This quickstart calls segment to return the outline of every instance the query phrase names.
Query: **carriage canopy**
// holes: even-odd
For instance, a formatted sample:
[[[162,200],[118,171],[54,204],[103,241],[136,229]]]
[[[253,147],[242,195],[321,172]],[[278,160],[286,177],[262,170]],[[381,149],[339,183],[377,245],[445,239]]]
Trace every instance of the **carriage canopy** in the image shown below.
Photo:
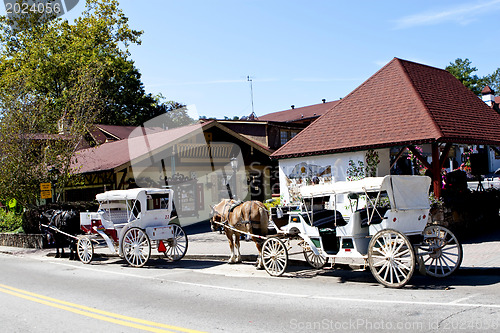
[[[411,209],[429,209],[430,206],[428,194],[431,181],[430,177],[424,176],[411,176],[390,175],[383,177],[369,177],[356,181],[344,181],[318,185],[305,186],[300,189],[303,198],[308,198],[332,195],[354,193],[362,193],[386,191],[392,207],[394,209],[406,210]]]

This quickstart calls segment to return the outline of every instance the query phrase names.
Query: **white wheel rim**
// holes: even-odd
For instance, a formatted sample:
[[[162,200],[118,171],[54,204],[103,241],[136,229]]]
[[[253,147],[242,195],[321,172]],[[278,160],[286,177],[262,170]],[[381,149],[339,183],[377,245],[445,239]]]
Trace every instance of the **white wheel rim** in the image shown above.
[[[165,254],[166,257],[174,261],[179,260],[183,258],[187,250],[188,242],[187,237],[185,233],[182,228],[176,225],[173,225],[173,238],[165,242],[166,249]]]
[[[412,250],[411,245],[407,239],[401,234],[397,232],[385,231],[380,234],[375,236],[375,239],[371,246],[370,265],[372,272],[379,282],[390,287],[400,287],[406,284],[412,276],[414,269],[414,254]]]
[[[304,251],[304,254],[307,262],[313,267],[317,269],[321,268],[326,264],[327,258],[321,255],[317,255],[311,250],[309,249]]]
[[[127,231],[123,240],[123,251],[126,261],[131,265],[135,267],[140,267],[144,265],[148,260],[150,255],[150,244],[149,239],[145,233],[141,230],[137,228],[132,228]]]
[[[273,276],[278,276],[282,275],[286,268],[287,264],[287,253],[286,248],[283,243],[276,239],[271,238],[265,242],[262,249],[262,257],[264,266],[267,272]]]
[[[426,274],[436,277],[445,277],[453,273],[460,265],[462,258],[462,250],[460,245],[454,234],[446,228],[437,225],[428,227],[424,230],[424,240],[422,248],[424,252],[422,256],[422,263],[425,267]]]
[[[93,254],[93,246],[91,242],[88,238],[85,237],[78,240],[78,246],[77,250],[80,260],[84,263],[88,263],[92,260]]]

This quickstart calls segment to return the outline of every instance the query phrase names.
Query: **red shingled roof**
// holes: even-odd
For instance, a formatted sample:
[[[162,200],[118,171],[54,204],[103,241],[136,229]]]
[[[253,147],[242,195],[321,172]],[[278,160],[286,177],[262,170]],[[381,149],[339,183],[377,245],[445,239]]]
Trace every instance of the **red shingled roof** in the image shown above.
[[[500,145],[500,115],[483,102],[452,75],[444,70],[395,58],[327,112],[271,156],[275,158],[285,158],[312,155],[316,155],[399,145],[435,142],[470,143]]]
[[[201,131],[202,125],[196,124],[158,132],[149,132],[147,128],[144,134],[147,135],[147,145],[150,147],[146,147],[145,137],[134,135],[130,138],[106,143],[93,148],[84,149],[77,152],[72,162],[72,168],[75,173],[84,173],[114,169],[123,165],[132,160],[178,140],[195,131]]]
[[[195,124],[158,132],[156,128],[135,128],[140,129],[145,132],[137,131],[132,132],[129,138],[105,143],[93,148],[83,149],[77,152],[72,161],[72,169],[74,173],[80,174],[115,169],[119,170],[135,159],[143,158],[149,154],[155,154],[158,150],[163,149],[187,139],[191,136],[199,134],[203,131],[213,127],[217,127],[243,142],[251,146],[267,155],[271,155],[271,150],[259,143],[249,139],[227,128],[216,121],[211,120],[200,124]]]
[[[316,118],[324,114],[340,101],[333,101],[331,102],[322,103],[309,106],[302,107],[281,111],[271,113],[258,117],[259,122],[260,121],[291,122],[298,121],[310,118]]]
[[[487,85],[486,85],[481,92],[481,94],[485,95],[486,94],[492,94],[495,92]]]

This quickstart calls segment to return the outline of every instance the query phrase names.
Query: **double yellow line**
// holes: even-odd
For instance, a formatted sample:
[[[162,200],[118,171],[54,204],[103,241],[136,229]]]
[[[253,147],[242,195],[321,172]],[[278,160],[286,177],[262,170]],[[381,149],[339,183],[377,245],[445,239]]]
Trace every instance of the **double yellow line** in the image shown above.
[[[145,331],[154,332],[175,332],[200,333],[201,331],[194,330],[158,323],[136,318],[121,315],[76,304],[33,293],[5,285],[0,284],[0,292],[35,302],[74,313],[88,317],[104,321]]]

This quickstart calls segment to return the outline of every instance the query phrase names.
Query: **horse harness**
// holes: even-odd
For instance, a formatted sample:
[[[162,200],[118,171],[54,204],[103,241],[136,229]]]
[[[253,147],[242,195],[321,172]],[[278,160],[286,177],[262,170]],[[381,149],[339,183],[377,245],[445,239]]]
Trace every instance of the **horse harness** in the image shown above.
[[[237,201],[232,203],[229,200],[224,206],[221,216],[223,220],[222,222],[221,220],[223,227],[228,227],[229,225],[229,214],[233,212],[235,208],[243,204],[245,202],[241,201]],[[247,221],[238,221],[235,225],[234,227],[238,227],[245,226],[249,224],[256,224],[261,222],[259,221],[252,221],[251,219],[252,205],[254,201],[250,201],[250,204],[247,211],[248,211],[248,216],[249,220]],[[226,210],[227,207],[227,215],[225,214]]]

